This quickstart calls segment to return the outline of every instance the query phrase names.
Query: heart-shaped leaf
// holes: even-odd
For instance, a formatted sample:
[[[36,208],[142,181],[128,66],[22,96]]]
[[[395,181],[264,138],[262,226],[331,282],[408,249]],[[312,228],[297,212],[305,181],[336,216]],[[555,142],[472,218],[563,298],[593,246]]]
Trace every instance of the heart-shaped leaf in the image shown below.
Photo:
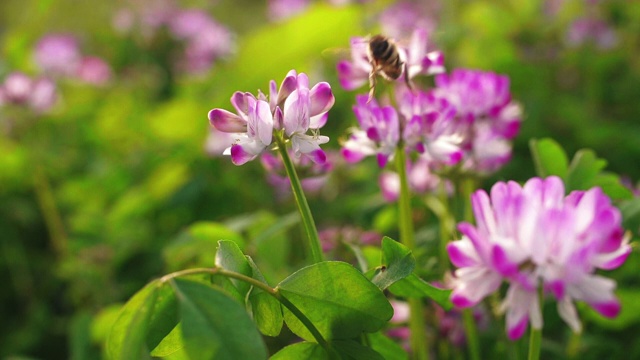
[[[304,268],[296,272],[281,282],[275,289],[299,309],[315,326],[325,339],[347,339],[355,337],[364,332],[375,332],[385,325],[393,314],[393,309],[382,292],[351,265],[343,262],[322,262]],[[292,331],[303,338],[309,340],[314,339],[305,326],[289,311],[285,308],[285,321]]]
[[[175,279],[171,281],[178,300],[182,326],[182,333],[186,351],[192,359],[267,359],[267,350],[258,331],[246,312],[243,306],[222,292],[202,283],[188,280]]]
[[[415,260],[412,255],[410,250],[406,247],[398,242],[388,237],[384,237],[382,240],[382,262],[381,267],[377,269],[376,273],[372,279],[371,282],[378,286],[381,290],[384,290],[397,281],[410,275],[415,267]]]
[[[313,342],[300,342],[283,348],[271,357],[270,360],[296,360],[300,359],[311,360],[329,360],[330,358],[326,350],[318,344]]]

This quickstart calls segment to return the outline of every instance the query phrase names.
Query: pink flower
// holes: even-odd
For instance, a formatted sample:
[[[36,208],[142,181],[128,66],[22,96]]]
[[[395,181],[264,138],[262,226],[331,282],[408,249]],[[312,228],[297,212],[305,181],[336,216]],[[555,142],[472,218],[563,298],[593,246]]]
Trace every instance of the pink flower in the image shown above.
[[[558,301],[558,312],[574,332],[582,328],[573,303],[577,300],[583,301],[605,316],[615,318],[621,307],[614,294],[615,281],[593,273],[598,269],[610,270],[622,265],[631,250],[621,225],[621,214],[599,187],[585,191],[575,191],[565,197],[562,180],[553,176],[546,179],[532,178],[523,187],[514,182],[494,184],[489,196],[484,190],[477,191],[471,198],[477,225],[461,222],[457,228],[463,235],[462,239],[449,244],[448,250],[452,263],[456,266],[452,302],[459,307],[470,307],[497,290],[504,281],[510,285],[501,307],[505,312],[508,338],[516,339],[522,336],[531,320],[533,328],[540,329],[543,324],[538,294],[540,287]]]
[[[59,76],[70,76],[75,74],[76,70],[80,63],[82,58],[77,40],[74,36],[65,34],[50,34],[42,37],[37,43],[35,48],[34,59],[37,65],[44,72]]]
[[[0,84],[0,103],[9,104],[26,107],[38,113],[46,112],[54,105],[57,98],[57,91],[55,83],[51,80],[43,77],[39,78],[32,78],[20,72],[14,72],[7,75],[3,84]]]
[[[326,161],[326,154],[319,146],[329,141],[328,137],[319,135],[319,130],[326,122],[328,110],[332,107],[335,101],[329,84],[321,81],[310,89],[308,77],[304,73],[298,74],[292,69],[285,78],[279,91],[276,88],[274,80],[270,84],[270,99],[260,92],[257,98],[254,94],[238,92],[234,93],[231,100],[237,114],[221,109],[212,109],[208,114],[211,125],[219,131],[236,134],[234,144],[225,152],[231,155],[232,162],[238,166],[256,158],[264,150],[270,146],[274,131],[284,130],[285,139],[291,143],[293,152],[297,157],[303,154],[315,162],[321,164]]]
[[[101,58],[90,56],[83,58],[77,70],[76,76],[82,81],[89,84],[100,86],[107,84],[110,80],[112,76],[111,66]]]

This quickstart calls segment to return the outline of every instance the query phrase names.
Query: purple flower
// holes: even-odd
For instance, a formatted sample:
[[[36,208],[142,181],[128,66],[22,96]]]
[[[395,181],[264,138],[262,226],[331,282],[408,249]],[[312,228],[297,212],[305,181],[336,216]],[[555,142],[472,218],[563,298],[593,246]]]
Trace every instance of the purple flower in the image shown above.
[[[268,16],[270,20],[277,21],[281,21],[294,16],[298,14],[303,12],[309,5],[309,0],[268,0]]]
[[[82,81],[89,84],[100,86],[107,84],[110,80],[112,76],[112,72],[111,68],[107,62],[100,58],[92,56],[88,56],[83,58],[79,66],[78,65],[76,76]]]
[[[42,37],[38,42],[35,47],[34,59],[39,68],[43,71],[58,76],[73,76],[82,59],[77,39],[74,36],[65,34],[50,34]]]
[[[434,19],[432,17],[436,17],[440,6],[439,2],[422,2],[400,1],[387,7],[380,15],[380,24],[383,33],[391,37],[398,39],[409,37],[416,28],[424,29],[429,34],[435,30],[436,26]]]
[[[384,167],[389,159],[394,153],[400,139],[400,125],[398,115],[395,109],[391,106],[380,107],[375,99],[368,103],[368,95],[360,95],[356,97],[356,104],[353,109],[360,125],[360,129],[354,130],[349,138],[345,143],[342,150],[342,154],[347,161],[353,163],[361,160],[367,156],[376,154],[379,166]]]
[[[328,110],[332,107],[335,101],[329,83],[321,82],[309,89],[308,77],[304,73],[298,74],[292,69],[285,78],[280,89],[277,91],[274,80],[270,82],[270,99],[260,92],[257,98],[253,94],[238,92],[234,93],[231,100],[237,114],[221,109],[214,109],[209,112],[210,124],[220,131],[228,133],[235,133],[235,142],[226,153],[231,155],[232,162],[237,165],[241,165],[255,158],[272,143],[273,132],[282,130],[286,141],[291,143],[293,152],[297,157],[303,154],[316,163],[325,163],[326,155],[319,145],[328,142],[328,137],[319,135],[319,130],[326,122]],[[310,130],[311,135],[307,134]]]
[[[587,17],[574,20],[567,31],[566,38],[567,43],[574,48],[590,41],[594,43],[599,49],[604,50],[610,49],[614,47],[618,44],[618,37],[612,27],[604,21],[593,17]]]
[[[437,51],[427,52],[428,33],[423,29],[415,29],[408,46],[403,46],[397,43],[400,59],[403,61],[408,72],[408,77],[412,78],[419,74],[424,74],[429,75],[444,72],[444,59],[441,52]],[[354,90],[369,82],[369,75],[373,69],[367,51],[369,41],[365,38],[359,37],[351,38],[351,61],[338,61],[337,68],[340,83],[345,90]],[[404,81],[404,75],[398,78],[398,81]]]
[[[463,238],[448,245],[448,251],[452,262],[456,267],[452,302],[459,307],[473,306],[498,289],[503,281],[510,284],[501,308],[505,312],[508,337],[515,340],[523,335],[530,320],[534,328],[539,329],[543,326],[537,290],[542,286],[546,294],[556,298],[560,315],[574,331],[579,331],[581,327],[573,302],[577,300],[583,301],[605,316],[615,318],[621,307],[614,294],[615,281],[593,273],[598,269],[614,269],[623,263],[631,250],[621,225],[621,214],[599,187],[585,191],[575,191],[565,196],[562,181],[557,176],[544,179],[532,178],[523,187],[514,182],[494,184],[489,196],[484,190],[476,191],[471,200],[477,225],[459,223],[458,228]]]
[[[0,85],[0,103],[17,105],[27,107],[38,113],[45,112],[52,107],[57,99],[57,90],[54,82],[47,78],[32,78],[20,72],[13,72],[6,77],[4,83]]]
[[[462,166],[463,170],[484,174],[493,172],[503,165],[510,159],[511,151],[511,140],[519,132],[521,120],[521,109],[519,105],[511,100],[508,77],[488,72],[463,69],[456,69],[450,75],[444,74],[436,76],[436,87],[429,94],[436,99],[444,100],[448,106],[455,112],[455,126],[457,134],[462,136],[460,146],[464,151]]]

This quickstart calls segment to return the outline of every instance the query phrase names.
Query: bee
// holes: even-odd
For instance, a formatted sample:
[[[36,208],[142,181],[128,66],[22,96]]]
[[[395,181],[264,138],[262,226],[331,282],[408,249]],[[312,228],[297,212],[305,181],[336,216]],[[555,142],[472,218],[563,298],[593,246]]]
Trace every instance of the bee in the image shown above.
[[[393,39],[380,35],[376,35],[369,38],[367,50],[367,55],[372,67],[369,77],[370,89],[368,103],[372,100],[375,94],[376,76],[379,75],[388,81],[397,80],[404,72],[404,79],[409,89],[412,89],[409,81],[408,72],[406,68],[406,64],[401,60],[397,45]]]

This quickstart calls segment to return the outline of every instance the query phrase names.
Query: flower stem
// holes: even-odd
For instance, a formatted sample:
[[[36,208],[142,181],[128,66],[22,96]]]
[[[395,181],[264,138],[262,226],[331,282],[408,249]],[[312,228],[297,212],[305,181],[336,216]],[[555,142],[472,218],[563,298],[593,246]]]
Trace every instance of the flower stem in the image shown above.
[[[51,241],[51,246],[54,252],[58,257],[62,257],[66,253],[67,247],[67,238],[62,219],[60,214],[56,206],[51,187],[43,169],[40,164],[35,164],[33,181],[36,198],[44,219]]]
[[[278,148],[287,174],[289,178],[292,190],[309,240],[309,245],[312,259],[315,264],[323,261],[323,255],[317,230],[315,223],[294,166],[290,158],[286,148],[286,145],[280,137],[277,137]]]
[[[532,326],[530,330],[529,350],[528,355],[528,360],[539,360],[540,356],[542,336],[542,329],[536,329]],[[540,307],[540,312],[542,311],[544,295],[544,291],[541,285],[540,287],[538,296]]]
[[[474,360],[481,360],[480,351],[480,347],[475,320],[473,314],[472,309],[463,309],[463,322],[471,359]]]
[[[396,150],[395,157],[396,163],[396,167],[400,180],[399,213],[399,222],[400,242],[413,251],[416,246],[414,236],[414,231],[411,207],[411,202],[406,169],[406,157],[403,144],[401,143]],[[410,339],[411,347],[414,359],[428,359],[426,328],[424,318],[424,312],[422,300],[418,298],[409,298],[410,315],[409,324],[411,337]]]
[[[471,360],[481,360],[479,339],[477,333],[477,329],[472,309],[465,309],[463,312],[463,317],[464,327],[470,354]],[[470,177],[463,177],[459,179],[460,182],[458,188],[462,200],[463,210],[462,212],[464,221],[469,222],[473,222],[473,214],[471,202],[471,197],[476,185],[474,179]]]

